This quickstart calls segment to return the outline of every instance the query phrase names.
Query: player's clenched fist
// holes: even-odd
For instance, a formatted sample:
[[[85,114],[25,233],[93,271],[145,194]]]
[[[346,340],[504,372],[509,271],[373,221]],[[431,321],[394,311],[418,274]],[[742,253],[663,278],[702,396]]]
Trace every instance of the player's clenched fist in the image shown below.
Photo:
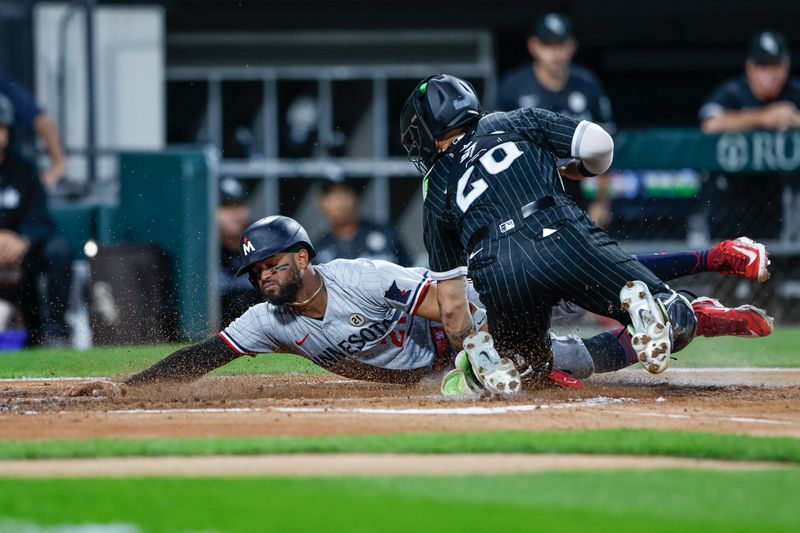
[[[98,380],[79,384],[72,387],[67,390],[64,395],[67,397],[77,397],[86,396],[103,397],[126,396],[127,390],[125,387],[111,381],[105,380]]]

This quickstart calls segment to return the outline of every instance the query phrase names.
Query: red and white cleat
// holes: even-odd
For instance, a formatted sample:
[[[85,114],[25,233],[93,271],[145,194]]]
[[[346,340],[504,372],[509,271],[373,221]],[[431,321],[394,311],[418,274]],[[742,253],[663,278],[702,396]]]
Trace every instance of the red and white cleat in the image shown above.
[[[768,269],[770,263],[765,246],[746,237],[740,237],[734,240],[725,240],[713,246],[709,251],[707,259],[709,270],[727,274],[735,275],[760,282],[766,281],[770,276]]]
[[[693,301],[692,305],[697,319],[697,336],[711,337],[722,336],[764,337],[770,335],[773,330],[773,319],[763,310],[751,305],[745,305],[734,308],[724,307],[718,300],[707,297],[702,297]]]

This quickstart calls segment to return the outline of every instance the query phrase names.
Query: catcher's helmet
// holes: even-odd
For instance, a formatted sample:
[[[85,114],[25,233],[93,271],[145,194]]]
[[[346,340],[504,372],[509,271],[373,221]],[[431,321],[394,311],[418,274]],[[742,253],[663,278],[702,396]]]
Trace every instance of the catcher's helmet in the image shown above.
[[[257,221],[245,229],[240,238],[240,265],[235,275],[239,276],[248,273],[252,265],[272,256],[296,247],[301,247],[307,249],[310,259],[315,256],[314,248],[306,231],[298,222],[291,218],[283,216],[268,216]]]
[[[13,105],[9,99],[4,95],[0,93],[0,126],[11,127],[14,123],[14,109]]]
[[[465,126],[477,120],[482,112],[478,97],[470,83],[448,74],[439,74],[422,80],[407,99],[401,114],[400,126],[401,142],[408,153],[408,157],[421,173],[426,172],[438,156],[435,143],[436,138],[448,132]]]

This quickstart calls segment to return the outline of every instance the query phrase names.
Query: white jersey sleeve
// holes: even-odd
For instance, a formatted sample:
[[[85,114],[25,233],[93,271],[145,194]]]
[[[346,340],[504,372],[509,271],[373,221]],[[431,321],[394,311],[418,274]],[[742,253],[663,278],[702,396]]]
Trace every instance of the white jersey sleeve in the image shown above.
[[[277,341],[270,333],[269,325],[265,323],[267,321],[266,304],[262,303],[249,308],[246,312],[234,321],[219,334],[222,340],[238,353],[243,354],[254,354],[275,352],[279,347]]]
[[[398,309],[410,315],[414,315],[422,301],[432,281],[416,271],[381,260],[363,260],[361,267],[361,273],[358,286],[363,290],[363,296],[377,306]]]

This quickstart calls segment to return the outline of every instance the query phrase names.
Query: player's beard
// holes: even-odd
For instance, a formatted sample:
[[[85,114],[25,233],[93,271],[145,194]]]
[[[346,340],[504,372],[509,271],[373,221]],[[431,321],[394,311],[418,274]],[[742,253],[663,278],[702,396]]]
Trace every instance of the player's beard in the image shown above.
[[[262,288],[262,293],[267,302],[277,306],[285,305],[285,304],[296,300],[296,296],[302,286],[302,276],[300,270],[293,262],[290,266],[290,277],[285,281],[277,283],[278,289],[277,293],[272,292],[266,293]]]

